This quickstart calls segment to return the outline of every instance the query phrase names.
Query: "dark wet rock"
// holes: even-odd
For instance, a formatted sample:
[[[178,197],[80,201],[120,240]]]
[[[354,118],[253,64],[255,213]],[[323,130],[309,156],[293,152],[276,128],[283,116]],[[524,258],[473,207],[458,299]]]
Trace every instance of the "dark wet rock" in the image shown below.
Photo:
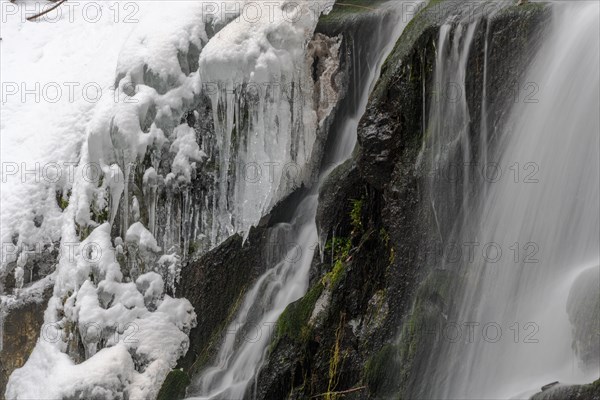
[[[38,228],[41,227],[44,220],[44,215],[42,214],[38,214],[40,215],[35,215],[33,220],[34,222],[34,226]]]
[[[558,385],[559,385],[560,382],[559,381],[556,381],[552,382],[543,386],[542,386],[541,390],[544,391],[545,391],[554,387]]]
[[[573,331],[573,349],[578,356],[584,368],[592,370],[596,369],[600,363],[600,267],[593,267],[583,272],[575,281],[570,291],[567,306],[567,310]]]
[[[192,376],[210,362],[226,334],[225,329],[235,314],[245,293],[251,286],[258,276],[264,272],[267,266],[265,255],[269,250],[269,239],[266,226],[252,229],[245,243],[240,235],[234,235],[215,249],[197,258],[193,258],[183,267],[182,280],[176,291],[177,295],[188,299],[194,307],[197,317],[197,327],[190,332],[190,347],[185,357],[179,361],[179,366]]]
[[[58,261],[59,254],[60,250],[59,243],[55,243],[42,245],[41,243],[30,245],[26,244],[22,244],[13,248],[20,253],[24,252],[27,256],[24,256],[25,263],[23,267],[24,272],[23,277],[23,283],[25,287],[44,278],[53,272]],[[14,271],[17,265],[17,261],[13,261],[6,264],[6,268],[0,274],[0,293],[12,294],[15,289],[16,285]],[[6,254],[13,251],[10,247],[5,247]]]
[[[531,397],[531,400],[600,400],[600,379],[590,384],[584,385],[566,385],[558,384]]]
[[[350,198],[360,199],[362,181],[355,160],[351,158],[331,172],[321,187],[319,195],[319,203],[317,213],[318,228],[322,233],[329,234],[334,234],[335,232],[348,231],[350,227],[346,217],[350,214],[351,208]]]
[[[185,398],[186,389],[190,382],[190,380],[187,374],[181,370],[177,369],[170,372],[165,379],[161,388],[157,396],[157,400],[180,400]]]
[[[324,393],[358,389],[347,396],[362,396],[366,388],[359,389],[355,387],[362,378],[364,365],[370,354],[382,345],[384,332],[394,330],[390,325],[386,325],[389,308],[385,294],[385,278],[392,256],[381,221],[368,219],[368,205],[378,203],[377,193],[367,188],[353,204],[363,204],[358,215],[347,212],[341,218],[335,240],[343,246],[333,244],[333,236],[328,242],[322,263],[317,255],[313,263],[313,269],[322,273],[313,279],[314,283],[306,296],[288,307],[278,322],[275,336],[269,350],[269,356],[258,377],[258,386],[249,390],[255,390],[259,399],[279,398],[287,393],[292,393],[292,398],[304,398]],[[352,203],[349,197],[340,203]]]
[[[472,11],[467,1],[463,10],[460,2],[448,1],[425,9],[410,22],[382,69],[382,75],[377,84],[359,130],[359,141],[363,149],[360,164],[366,178],[375,186],[380,188],[388,182],[394,168],[402,159],[402,165],[409,164],[409,159],[403,158],[407,150],[419,150],[425,129],[423,125],[431,104],[430,96],[441,89],[432,87],[435,56],[439,27],[453,15],[458,19]],[[467,64],[468,75],[465,94],[472,119],[472,136],[476,135],[480,126],[481,97],[483,86],[484,50],[486,34],[489,26],[488,92],[490,96],[490,126],[497,131],[501,126],[501,120],[511,108],[506,106],[515,101],[514,86],[523,76],[544,32],[544,22],[551,16],[545,5],[533,4],[521,7],[508,7],[479,22]]]
[[[441,325],[452,306],[452,292],[461,281],[453,269],[441,269],[441,251],[455,224],[460,220],[464,182],[447,182],[430,174],[429,166],[418,163],[427,131],[426,121],[431,107],[437,43],[440,25],[454,15],[456,20],[469,15],[459,2],[442,2],[442,7],[425,9],[409,24],[384,66],[359,127],[359,148],[352,159],[336,169],[321,188],[317,222],[322,240],[328,238],[322,260],[316,255],[311,272],[311,287],[305,298],[290,306],[284,315],[288,326],[290,317],[296,316],[297,337],[275,337],[257,380],[258,384],[248,390],[260,399],[282,398],[307,398],[342,392],[348,399],[385,398],[427,398],[427,389],[417,385],[439,343],[437,335],[423,335],[424,329]],[[494,15],[479,19],[467,63],[466,101],[472,118],[471,129],[472,142],[478,143],[483,85],[484,46],[488,36],[488,92],[493,92],[488,122],[498,132],[505,122],[507,105],[511,100],[511,88],[498,84],[521,79],[538,46],[549,12],[542,4],[496,9]],[[332,34],[367,19],[366,14],[345,20],[338,14],[320,21],[320,28]],[[324,284],[308,322],[304,313],[293,312],[313,303],[314,290]],[[450,154],[449,162],[463,160],[459,151]],[[446,205],[443,212],[434,210],[433,201]],[[334,236],[339,244],[331,243]]]
[[[202,256],[192,256],[182,271],[182,282],[177,290],[177,295],[189,299],[194,307],[198,316],[198,327],[190,333],[191,348],[179,364],[191,377],[211,361],[223,340],[225,334],[224,330],[234,316],[245,294],[259,276],[269,268],[270,264],[281,250],[269,235],[270,228],[279,223],[289,222],[293,216],[291,212],[305,196],[311,185],[315,183],[325,144],[325,139],[339,107],[335,104],[330,115],[323,117],[309,166],[309,181],[292,190],[289,195],[274,206],[261,220],[258,227],[252,228],[245,243],[239,234],[231,237],[215,248],[206,252],[208,243],[200,243]],[[215,158],[218,158],[216,138],[212,121],[212,108],[212,103],[205,95],[183,120],[194,127],[199,142],[204,141],[209,153],[214,150]],[[219,167],[211,157],[202,172],[193,177],[191,187],[192,204],[191,213],[198,213],[202,207],[210,208],[211,204],[202,204],[213,199],[212,193],[218,189],[214,169]],[[315,43],[310,44],[320,48],[313,52],[315,57],[329,57],[333,55],[326,49],[335,42],[325,35],[320,34],[315,36]],[[170,202],[173,208],[170,213],[175,216],[177,225],[194,218],[182,213],[180,203]],[[240,138],[248,135],[249,121],[241,121],[237,134]],[[161,191],[158,198],[159,204],[167,204],[172,196],[168,191]],[[326,61],[315,59],[317,78],[323,70],[321,63]],[[332,78],[341,89],[340,79],[345,76],[342,70]],[[163,211],[159,211],[159,233],[168,226],[162,227]],[[228,190],[233,190],[234,181],[230,181]],[[165,170],[169,169],[168,160],[165,164]],[[340,91],[340,96],[344,95],[344,91]]]
[[[38,340],[42,326],[47,303],[52,294],[52,282],[48,281],[47,287],[40,287],[40,293],[26,300],[16,298],[14,303],[3,304],[0,308],[0,393],[4,394],[9,376],[14,370],[23,366]]]

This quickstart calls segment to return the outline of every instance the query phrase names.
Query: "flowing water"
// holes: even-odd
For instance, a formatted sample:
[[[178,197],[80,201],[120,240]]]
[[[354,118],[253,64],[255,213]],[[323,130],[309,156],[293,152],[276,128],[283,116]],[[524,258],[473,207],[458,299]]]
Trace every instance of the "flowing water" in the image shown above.
[[[227,330],[227,334],[217,356],[216,364],[204,370],[188,391],[192,399],[233,399],[242,398],[259,370],[270,342],[272,330],[278,318],[288,305],[304,295],[308,287],[309,269],[319,242],[315,220],[318,203],[318,190],[324,180],[334,167],[340,164],[350,156],[356,144],[356,135],[358,123],[366,108],[368,97],[379,75],[381,65],[392,48],[409,19],[401,14],[402,2],[393,1],[382,6],[381,13],[393,13],[394,21],[390,24],[381,24],[366,57],[367,65],[357,65],[357,69],[365,68],[368,78],[363,82],[349,82],[358,86],[350,92],[359,93],[353,104],[353,114],[345,120],[334,140],[331,152],[328,155],[318,183],[300,203],[290,223],[280,224],[271,229],[271,237],[278,248],[288,249],[281,260],[261,277],[246,295],[236,317]]]
[[[487,184],[481,194],[480,202],[461,229],[460,240],[478,243],[475,262],[465,270],[462,292],[457,301],[457,322],[474,322],[474,340],[463,340],[456,343],[446,342],[438,364],[429,378],[432,398],[484,399],[526,398],[545,384],[555,381],[563,383],[587,383],[599,378],[599,369],[583,370],[572,348],[572,329],[567,313],[567,299],[573,283],[582,272],[600,264],[600,165],[599,160],[600,58],[598,42],[600,35],[599,3],[586,1],[553,4],[553,21],[543,45],[527,72],[524,85],[534,84],[538,90],[535,98],[521,99],[511,110],[507,125],[495,150],[488,156],[502,168],[502,178]],[[453,131],[459,135],[468,119],[459,103],[454,105]],[[468,46],[471,26],[456,29],[454,35],[464,35],[463,40],[453,41]],[[463,82],[465,64],[457,61],[454,81]],[[448,30],[442,28],[439,49],[447,43]],[[436,75],[444,72],[444,63],[438,62]],[[450,52],[460,57],[461,49]],[[487,245],[487,252],[481,257],[481,250]]]

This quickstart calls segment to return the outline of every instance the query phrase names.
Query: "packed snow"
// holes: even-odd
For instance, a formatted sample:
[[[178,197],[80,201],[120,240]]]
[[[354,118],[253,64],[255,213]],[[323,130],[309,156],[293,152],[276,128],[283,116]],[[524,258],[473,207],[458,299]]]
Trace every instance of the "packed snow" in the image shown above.
[[[1,241],[20,250],[3,253],[1,276],[15,274],[16,291],[2,294],[3,305],[19,301],[20,294],[41,296],[39,282],[23,289],[28,264],[22,249],[40,244],[61,246],[54,273],[43,283],[54,282],[39,342],[24,366],[11,374],[6,392],[6,399],[51,398],[155,399],[164,378],[188,350],[190,330],[196,326],[196,315],[189,300],[173,298],[188,245],[180,247],[174,235],[157,235],[157,190],[174,182],[185,191],[206,162],[217,163],[215,200],[204,213],[211,214],[210,224],[196,221],[195,237],[207,237],[212,247],[236,232],[247,232],[278,200],[302,183],[308,183],[319,123],[327,116],[316,113],[307,47],[320,13],[327,10],[328,2],[321,0],[300,7],[294,1],[227,1],[220,10],[213,2],[168,1],[125,3],[69,2],[35,22],[24,19],[39,11],[37,2],[0,0],[2,11],[2,142]],[[206,140],[199,143],[196,130],[181,120],[185,112],[197,104],[202,94],[211,100],[216,148],[209,148]],[[255,163],[268,160],[265,172],[274,167],[274,173],[249,180],[244,168],[231,168],[232,162]],[[239,106],[250,97],[238,88],[259,87],[243,116]],[[153,163],[142,172],[140,188],[132,175],[149,157]],[[240,118],[247,118],[244,144],[232,145],[240,134]],[[291,163],[300,171],[292,180],[283,167]],[[167,151],[169,171],[158,166]],[[303,95],[293,99],[295,91]]]

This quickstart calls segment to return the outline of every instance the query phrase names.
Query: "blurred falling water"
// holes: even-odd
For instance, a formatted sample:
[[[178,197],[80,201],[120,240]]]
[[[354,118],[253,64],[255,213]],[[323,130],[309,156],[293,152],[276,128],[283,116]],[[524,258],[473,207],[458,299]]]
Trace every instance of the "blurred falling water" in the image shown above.
[[[318,190],[324,180],[334,167],[339,165],[351,155],[356,143],[356,135],[358,123],[366,108],[369,94],[379,75],[382,63],[390,52],[408,21],[407,17],[399,12],[405,8],[402,1],[392,1],[381,6],[382,19],[385,13],[393,13],[393,21],[388,24],[381,23],[373,43],[370,43],[367,59],[367,65],[360,65],[356,68],[366,68],[368,79],[364,82],[350,82],[360,87],[353,88],[359,95],[353,106],[355,114],[346,119],[340,128],[340,134],[335,137],[332,151],[326,155],[325,167],[321,174],[319,182],[299,205],[290,224],[279,224],[270,231],[277,244],[289,249],[280,261],[263,275],[246,295],[235,319],[228,328],[226,337],[220,348],[215,365],[205,369],[187,392],[195,396],[189,399],[239,399],[244,397],[249,385],[255,377],[263,361],[275,322],[288,305],[302,297],[308,288],[309,269],[318,243],[317,229],[315,219],[318,203]]]
[[[444,355],[432,376],[423,379],[432,382],[433,397],[470,399],[526,397],[548,382],[577,383],[589,382],[598,378],[599,370],[582,370],[572,348],[572,330],[566,310],[567,300],[572,283],[581,272],[600,263],[600,165],[599,161],[600,59],[598,40],[600,36],[600,6],[596,1],[553,5],[552,31],[528,72],[525,82],[534,82],[539,88],[538,103],[517,103],[511,112],[510,121],[494,156],[503,170],[502,180],[488,184],[477,212],[462,230],[461,240],[480,243],[479,250],[485,243],[493,243],[501,247],[502,255],[478,260],[467,268],[458,304],[458,321],[478,323],[473,343],[444,343]],[[502,329],[500,338],[495,341],[498,332],[494,326],[487,333],[480,330],[489,322]],[[484,334],[495,340],[482,340]]]

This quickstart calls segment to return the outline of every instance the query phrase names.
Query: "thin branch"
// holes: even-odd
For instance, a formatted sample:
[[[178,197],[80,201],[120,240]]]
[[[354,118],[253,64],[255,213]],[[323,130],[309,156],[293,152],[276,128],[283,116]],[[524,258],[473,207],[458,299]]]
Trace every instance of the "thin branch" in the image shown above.
[[[360,386],[362,387],[358,387],[342,391],[328,392],[312,396],[311,395],[311,399],[314,398],[321,397],[329,395],[342,395],[354,392],[368,388],[365,386]]]
[[[346,6],[360,8],[369,10],[373,11],[377,9],[375,8],[369,7],[355,4],[341,3],[337,2],[333,5],[336,6]]]
[[[52,11],[57,8],[62,4],[68,0],[60,0],[52,7],[38,14],[27,18],[28,21],[32,21]]]

